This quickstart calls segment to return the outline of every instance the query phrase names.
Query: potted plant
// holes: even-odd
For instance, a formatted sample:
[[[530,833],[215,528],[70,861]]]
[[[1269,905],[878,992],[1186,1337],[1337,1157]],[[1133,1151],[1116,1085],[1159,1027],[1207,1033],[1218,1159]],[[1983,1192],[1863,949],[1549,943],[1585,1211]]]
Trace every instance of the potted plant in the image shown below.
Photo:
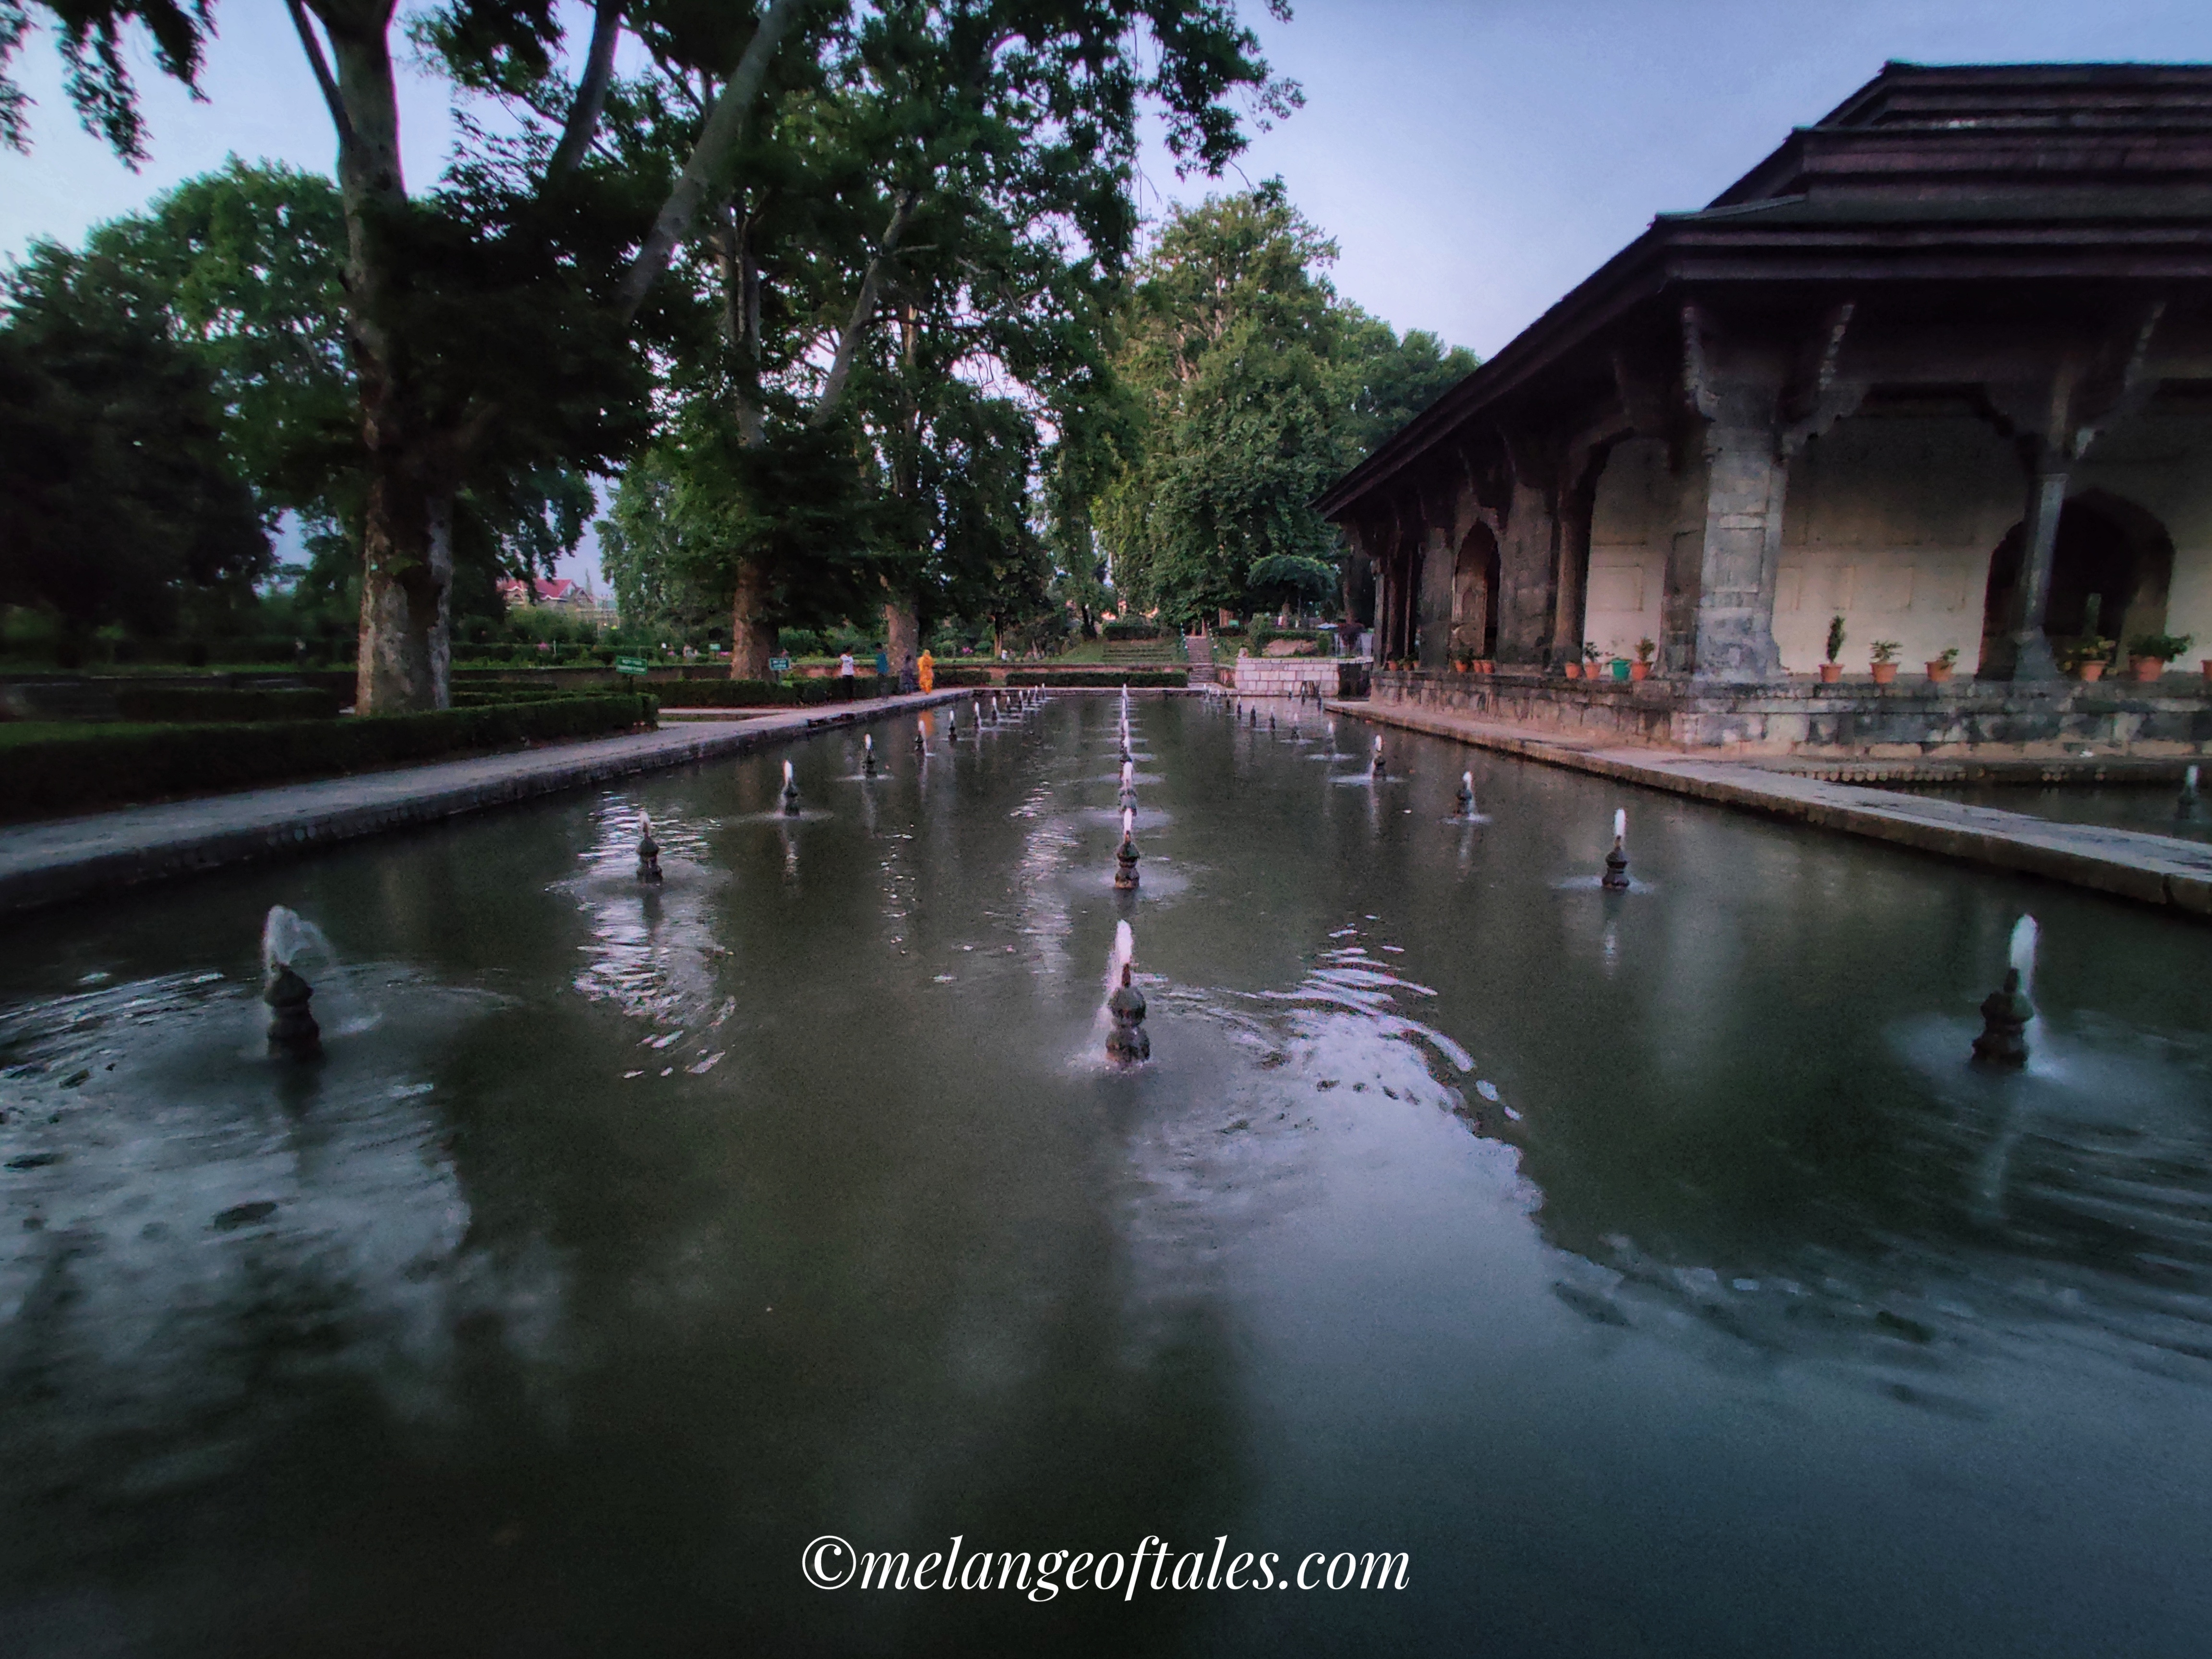
[[[1827,633],[1826,659],[1820,666],[1820,675],[1823,683],[1832,684],[1840,680],[1842,671],[1838,657],[1845,640],[1844,618],[1841,614],[1832,617]]]
[[[1636,648],[1636,657],[1629,670],[1632,680],[1643,680],[1648,677],[1656,649],[1656,642],[1648,636],[1638,641]],[[2208,664],[2208,678],[2212,678],[2212,664]]]
[[[1630,662],[1628,658],[1615,649],[1608,657],[1607,664],[1607,670],[1613,680],[1626,682],[1629,678]]]
[[[2081,637],[2067,653],[2065,665],[2084,683],[2093,683],[2100,679],[2109,662],[2116,641],[2097,635],[2093,632]]]
[[[2145,633],[2130,642],[2131,665],[2136,679],[2142,682],[2154,681],[2162,674],[2167,664],[2185,653],[2192,641],[2191,636]]]
[[[1893,641],[1876,641],[1870,646],[1871,674],[1877,685],[1886,685],[1894,682],[1898,671],[1895,657],[1901,643]]]
[[[1952,678],[1956,662],[1960,653],[1959,647],[1952,646],[1945,649],[1937,659],[1929,659],[1925,664],[1927,677],[1931,683],[1945,683]]]

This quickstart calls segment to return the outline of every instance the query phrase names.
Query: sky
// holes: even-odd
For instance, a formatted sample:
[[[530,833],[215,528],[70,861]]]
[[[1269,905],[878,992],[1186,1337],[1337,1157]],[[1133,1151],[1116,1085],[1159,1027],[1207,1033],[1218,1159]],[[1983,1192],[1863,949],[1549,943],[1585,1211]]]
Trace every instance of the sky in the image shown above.
[[[1402,330],[1422,328],[1488,356],[1664,211],[1702,206],[1774,148],[1793,126],[1813,122],[1877,72],[1883,62],[2212,61],[2212,3],[2188,0],[1299,0],[1287,25],[1243,0],[1274,70],[1302,84],[1306,106],[1273,131],[1257,134],[1236,170],[1217,183],[1177,180],[1164,152],[1147,153],[1141,185],[1146,211],[1279,174],[1293,203],[1340,246],[1334,279],[1340,293]],[[219,31],[196,104],[146,65],[140,76],[152,158],[134,174],[74,124],[49,40],[35,34],[17,55],[15,76],[35,100],[30,156],[0,152],[0,260],[40,236],[67,240],[234,154],[329,170],[334,149],[326,117],[280,0],[215,0]],[[403,90],[404,162],[411,185],[434,181],[452,131],[441,89],[417,77]],[[596,574],[589,545],[562,573]]]

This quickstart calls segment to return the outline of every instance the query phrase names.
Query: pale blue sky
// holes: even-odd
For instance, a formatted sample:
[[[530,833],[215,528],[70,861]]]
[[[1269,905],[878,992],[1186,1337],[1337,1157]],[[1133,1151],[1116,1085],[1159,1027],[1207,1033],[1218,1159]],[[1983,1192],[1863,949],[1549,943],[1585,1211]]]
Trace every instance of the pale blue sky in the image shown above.
[[[1252,145],[1243,178],[1282,174],[1293,202],[1340,244],[1340,290],[1400,328],[1424,327],[1488,355],[1644,228],[1655,212],[1701,205],[1771,149],[1794,126],[1818,118],[1893,58],[1924,62],[2094,60],[2212,61],[2212,7],[2203,0],[1303,0],[1287,27],[1250,5],[1275,68],[1304,83],[1308,106]],[[326,119],[279,0],[216,0],[221,37],[210,58],[204,104],[191,103],[148,68],[140,77],[150,119],[152,161],[134,175],[77,129],[61,96],[51,45],[34,38],[18,58],[17,77],[37,100],[31,157],[0,154],[0,258],[40,234],[68,239],[233,153],[327,168],[332,149]],[[438,89],[418,82],[408,88],[408,168],[418,185],[435,177],[448,131]],[[1207,188],[1178,185],[1162,157],[1147,171],[1148,207]]]

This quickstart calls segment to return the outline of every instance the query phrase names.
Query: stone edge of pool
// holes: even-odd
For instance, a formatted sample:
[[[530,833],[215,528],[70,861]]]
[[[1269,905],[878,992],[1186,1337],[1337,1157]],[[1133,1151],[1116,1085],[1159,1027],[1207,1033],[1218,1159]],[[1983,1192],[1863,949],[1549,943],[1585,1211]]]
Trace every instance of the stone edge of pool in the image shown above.
[[[702,721],[605,738],[140,806],[0,829],[0,915],[10,915],[197,872],[259,861],[643,773],[734,755],[837,727],[862,724],[974,696],[966,688],[886,698],[847,708],[821,708],[733,718],[719,732]]]
[[[1996,808],[1914,796],[1762,768],[1752,762],[1700,758],[1595,744],[1437,712],[1351,700],[1328,700],[1328,711],[1680,795],[1885,842],[2006,872],[2034,876],[2212,920],[2212,848],[2122,828],[2058,823]]]

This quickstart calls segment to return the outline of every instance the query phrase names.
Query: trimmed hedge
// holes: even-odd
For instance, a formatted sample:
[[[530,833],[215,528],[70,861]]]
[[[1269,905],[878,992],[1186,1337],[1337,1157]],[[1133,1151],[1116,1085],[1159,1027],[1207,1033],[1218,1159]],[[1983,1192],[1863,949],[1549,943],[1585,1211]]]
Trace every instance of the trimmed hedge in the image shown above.
[[[336,719],[340,700],[329,690],[315,689],[234,689],[217,687],[136,687],[118,684],[112,692],[119,719],[125,721],[161,724],[258,721]]]
[[[1117,688],[1125,684],[1133,689],[1181,688],[1189,684],[1188,672],[1182,669],[1133,668],[1119,669],[1109,666],[1103,669],[1048,669],[1013,670],[1007,674],[1006,684],[1010,688]]]
[[[599,736],[653,723],[657,706],[650,696],[620,694],[392,716],[167,726],[85,725],[50,738],[0,746],[0,813],[16,818],[60,815],[169,796],[222,792],[398,763],[425,762],[544,739]]]
[[[1105,623],[1100,629],[1103,639],[1111,641],[1155,641],[1164,636],[1162,628],[1158,623],[1151,621],[1117,621]]]
[[[782,684],[756,680],[704,680],[671,682],[654,686],[663,708],[708,708],[814,706],[844,701],[838,680],[833,678],[805,679]],[[855,698],[871,698],[879,695],[876,675],[856,675]]]

